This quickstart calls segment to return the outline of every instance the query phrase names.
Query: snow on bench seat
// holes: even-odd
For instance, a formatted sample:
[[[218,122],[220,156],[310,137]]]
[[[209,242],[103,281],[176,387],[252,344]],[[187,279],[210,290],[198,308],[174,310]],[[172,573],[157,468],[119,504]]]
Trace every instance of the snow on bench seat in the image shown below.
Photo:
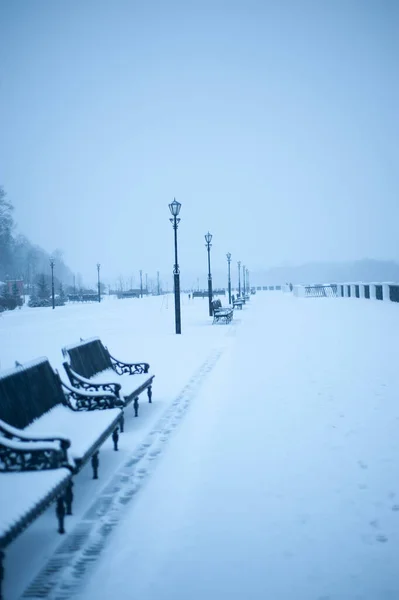
[[[55,470],[15,472],[0,472],[0,548],[6,546],[15,536],[23,521],[27,524],[33,519],[30,517],[46,507],[49,501],[65,488],[71,477],[71,470],[62,467]]]
[[[138,394],[149,385],[150,382],[153,377],[150,373],[131,375],[127,373],[120,375],[115,372],[112,368],[110,368],[92,376],[89,381],[97,384],[112,383],[119,383],[121,386],[121,393],[123,397],[130,397],[135,392]]]
[[[87,411],[74,411],[65,406],[57,405],[25,428],[23,433],[27,433],[42,436],[57,436],[66,438],[71,441],[71,446],[69,450],[69,455],[78,465],[86,460],[91,456],[93,447],[97,446],[99,447],[108,436],[110,431],[116,427],[121,417],[121,411],[119,408],[103,410]]]

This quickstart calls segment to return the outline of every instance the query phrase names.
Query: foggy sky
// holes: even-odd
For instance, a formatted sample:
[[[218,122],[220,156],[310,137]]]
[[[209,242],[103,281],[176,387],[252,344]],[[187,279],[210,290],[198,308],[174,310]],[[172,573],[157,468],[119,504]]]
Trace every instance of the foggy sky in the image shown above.
[[[70,268],[95,282],[97,261],[107,279],[139,271],[173,273],[173,233],[168,206],[175,196],[182,205],[179,233],[179,260],[183,278],[206,277],[207,261],[203,234],[213,232],[212,262],[215,269],[225,269],[226,251],[253,270],[286,263],[297,264],[311,260],[337,261],[364,258],[399,259],[398,241],[399,125],[399,3],[393,0],[258,1],[195,1],[75,0],[0,0],[0,181],[14,205],[18,230],[49,251],[60,247]]]

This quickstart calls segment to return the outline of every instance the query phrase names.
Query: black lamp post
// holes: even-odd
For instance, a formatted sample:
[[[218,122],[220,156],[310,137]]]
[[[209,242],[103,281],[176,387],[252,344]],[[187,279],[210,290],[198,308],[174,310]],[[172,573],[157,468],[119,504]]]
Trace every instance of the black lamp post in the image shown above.
[[[246,280],[247,292],[249,295],[250,291],[249,276],[249,271],[247,267],[246,272]]]
[[[238,261],[238,295],[241,296],[241,261]]]
[[[229,300],[229,304],[231,304],[231,261],[231,254],[230,252],[226,254],[228,265],[228,290]]]
[[[55,302],[54,283],[54,267],[55,263],[54,259],[50,259],[51,274],[52,286],[52,309],[55,309]]]
[[[100,304],[101,300],[100,285],[100,263],[97,263],[97,267],[98,281],[98,301]]]
[[[140,275],[140,296],[142,299],[143,295],[143,288],[142,275],[143,271],[141,270],[139,271]]]
[[[157,294],[159,297],[160,293],[160,274],[158,270],[157,272]]]
[[[180,272],[178,263],[177,240],[177,231],[180,220],[178,217],[181,207],[181,203],[177,202],[174,197],[174,201],[168,205],[173,218],[169,218],[174,230],[174,238],[175,260],[173,272],[174,274],[174,287],[175,309],[175,324],[176,334],[181,334],[181,321],[180,298]]]
[[[213,316],[212,301],[212,294],[213,296],[212,287],[212,277],[211,273],[210,254],[210,249],[212,245],[211,242],[213,236],[209,232],[204,236],[206,241],[206,245],[208,254],[208,289],[209,311],[209,316]]]
[[[245,297],[246,293],[246,268],[244,264],[242,268],[243,274],[243,294]]]

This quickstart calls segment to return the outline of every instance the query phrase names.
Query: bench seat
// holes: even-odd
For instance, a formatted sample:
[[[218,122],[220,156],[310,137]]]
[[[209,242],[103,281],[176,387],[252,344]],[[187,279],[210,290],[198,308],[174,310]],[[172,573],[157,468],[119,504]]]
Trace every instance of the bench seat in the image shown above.
[[[90,382],[98,384],[105,384],[117,381],[121,386],[120,394],[126,399],[139,394],[146,389],[150,385],[154,375],[149,373],[141,374],[136,374],[132,376],[126,373],[116,376],[114,369],[108,369],[94,375],[90,378]]]
[[[26,528],[33,520],[51,504],[58,495],[63,493],[69,485],[72,475],[70,469],[63,467],[51,470],[19,472],[0,472],[0,549],[4,548],[16,538],[22,530]]]
[[[73,460],[77,468],[81,467],[116,429],[121,418],[121,411],[118,407],[105,410],[87,411],[73,411],[67,406],[57,405],[23,429],[25,434],[32,434],[40,436],[53,435],[60,437],[65,437],[70,440],[71,444],[69,455]]]

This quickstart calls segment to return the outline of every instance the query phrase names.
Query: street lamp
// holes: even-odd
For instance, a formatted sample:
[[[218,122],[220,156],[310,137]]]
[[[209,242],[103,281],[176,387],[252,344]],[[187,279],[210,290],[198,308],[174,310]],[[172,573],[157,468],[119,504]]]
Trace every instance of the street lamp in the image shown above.
[[[226,254],[228,265],[228,290],[229,300],[229,304],[231,304],[231,266],[230,268],[231,262],[231,254],[230,252]]]
[[[100,285],[100,263],[97,263],[98,282],[98,301],[100,304],[101,300]]]
[[[55,309],[55,302],[54,283],[54,267],[55,263],[54,259],[50,259],[51,274],[52,284],[52,309]]]
[[[243,294],[245,297],[246,293],[246,268],[244,264],[242,268],[243,274]]]
[[[246,270],[246,278],[247,292],[249,295],[250,291],[249,274],[249,272],[248,267]]]
[[[241,296],[241,261],[238,261],[238,295]]]
[[[208,289],[209,311],[209,316],[213,316],[212,299],[212,277],[211,273],[210,254],[210,249],[212,245],[211,242],[213,236],[209,232],[204,236],[206,241],[206,245],[208,254]]]
[[[177,240],[177,231],[180,220],[178,217],[181,207],[181,203],[177,202],[175,198],[173,202],[169,204],[169,208],[172,215],[170,219],[174,230],[174,238],[175,260],[173,272],[174,274],[174,288],[175,310],[175,324],[176,334],[181,334],[181,321],[180,298],[180,272],[178,263]]]
[[[142,299],[143,295],[143,288],[142,275],[143,271],[141,270],[139,271],[140,275],[140,296]]]

